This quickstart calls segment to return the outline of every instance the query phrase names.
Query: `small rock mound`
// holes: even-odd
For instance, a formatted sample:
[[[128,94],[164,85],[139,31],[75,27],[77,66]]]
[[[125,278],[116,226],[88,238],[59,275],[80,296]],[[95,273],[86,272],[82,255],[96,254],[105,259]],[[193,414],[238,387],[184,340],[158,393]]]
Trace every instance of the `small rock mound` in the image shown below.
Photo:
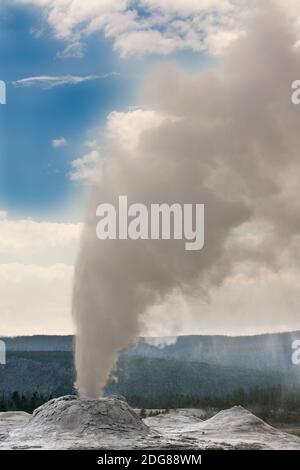
[[[218,429],[222,430],[226,430],[230,432],[256,432],[260,431],[275,432],[274,428],[269,425],[259,418],[241,406],[235,406],[229,409],[221,411],[211,418],[205,421],[201,425],[201,429],[212,430],[216,431]]]
[[[147,432],[148,428],[124,400],[116,397],[107,397],[99,399],[83,399],[70,395],[51,400],[35,410],[29,423],[25,426],[24,431],[29,432],[39,431],[46,432],[60,431],[67,432],[71,432],[75,434],[104,432],[111,431],[130,431]]]

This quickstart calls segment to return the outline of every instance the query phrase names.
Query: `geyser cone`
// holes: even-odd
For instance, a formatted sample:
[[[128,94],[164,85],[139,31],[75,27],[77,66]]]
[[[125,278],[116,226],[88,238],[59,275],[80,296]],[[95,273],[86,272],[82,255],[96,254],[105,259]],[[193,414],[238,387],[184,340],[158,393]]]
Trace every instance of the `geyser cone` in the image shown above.
[[[26,427],[26,431],[36,431],[51,432],[56,431],[78,433],[97,433],[105,430],[118,431],[130,431],[147,432],[148,428],[123,398],[115,396],[98,399],[83,399],[76,396],[64,396],[59,398],[51,400],[35,410],[29,423]]]

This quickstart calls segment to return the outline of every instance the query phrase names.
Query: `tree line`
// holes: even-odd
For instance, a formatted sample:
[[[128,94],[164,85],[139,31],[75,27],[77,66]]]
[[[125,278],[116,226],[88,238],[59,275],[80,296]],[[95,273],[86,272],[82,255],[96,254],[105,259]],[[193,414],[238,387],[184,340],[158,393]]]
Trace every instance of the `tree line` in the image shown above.
[[[127,396],[127,401],[132,407],[141,409],[172,410],[180,408],[200,408],[205,409],[209,408],[220,409],[224,409],[229,408],[235,405],[240,405],[251,410],[260,409],[260,417],[266,417],[273,411],[292,412],[295,410],[300,410],[300,386],[294,386],[288,389],[279,385],[265,388],[255,387],[249,390],[238,388],[230,394],[224,395],[209,395],[205,396],[180,394],[172,396],[140,396]],[[15,391],[11,395],[7,396],[3,394],[0,400],[0,411],[23,411],[31,413],[38,407],[54,397],[51,395],[46,396],[37,392],[27,395]]]

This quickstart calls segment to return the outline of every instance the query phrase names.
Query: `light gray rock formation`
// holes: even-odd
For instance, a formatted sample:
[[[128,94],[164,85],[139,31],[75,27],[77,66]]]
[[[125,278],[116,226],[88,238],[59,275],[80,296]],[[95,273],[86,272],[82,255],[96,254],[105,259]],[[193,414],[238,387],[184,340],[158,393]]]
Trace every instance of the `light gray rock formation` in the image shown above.
[[[114,396],[100,399],[82,399],[72,395],[68,395],[50,401],[36,409],[27,425],[24,428],[24,433],[30,433],[42,430],[44,433],[56,431],[62,431],[71,432],[77,435],[85,433],[95,434],[105,430],[116,431],[136,431],[146,433],[149,429],[127,403],[123,397],[118,397]]]
[[[109,397],[98,400],[80,399],[75,396],[66,396],[52,400],[35,410],[32,416],[25,413],[12,412],[0,414],[0,449],[164,449],[216,449],[248,449],[259,450],[300,449],[300,438],[274,428],[240,406],[219,412],[209,419],[200,420],[198,410],[183,410],[151,417],[142,421],[123,398]]]

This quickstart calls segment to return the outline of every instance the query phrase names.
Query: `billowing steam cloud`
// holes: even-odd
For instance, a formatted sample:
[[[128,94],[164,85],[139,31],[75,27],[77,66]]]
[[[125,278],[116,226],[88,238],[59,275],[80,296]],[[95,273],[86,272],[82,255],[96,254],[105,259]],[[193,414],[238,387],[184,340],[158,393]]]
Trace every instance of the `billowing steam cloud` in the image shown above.
[[[145,96],[152,108],[164,118],[153,127],[142,133],[137,145],[128,148],[111,145],[109,157],[103,163],[91,199],[76,269],[73,306],[77,329],[76,348],[77,386],[83,396],[96,397],[100,395],[115,364],[120,350],[134,342],[141,328],[141,317],[148,308],[163,301],[172,294],[191,295],[208,295],[211,287],[219,285],[243,260],[278,270],[283,262],[295,263],[299,254],[299,183],[300,112],[291,102],[291,83],[300,76],[300,52],[294,46],[296,41],[290,23],[266,1],[249,21],[245,34],[226,51],[221,64],[194,76],[188,76],[172,66],[161,67],[148,81]],[[110,241],[99,241],[96,237],[96,206],[102,202],[110,202],[117,206],[119,195],[127,195],[130,203],[202,203],[206,204],[205,223],[205,248],[201,251],[189,252],[184,250],[182,241]]]

